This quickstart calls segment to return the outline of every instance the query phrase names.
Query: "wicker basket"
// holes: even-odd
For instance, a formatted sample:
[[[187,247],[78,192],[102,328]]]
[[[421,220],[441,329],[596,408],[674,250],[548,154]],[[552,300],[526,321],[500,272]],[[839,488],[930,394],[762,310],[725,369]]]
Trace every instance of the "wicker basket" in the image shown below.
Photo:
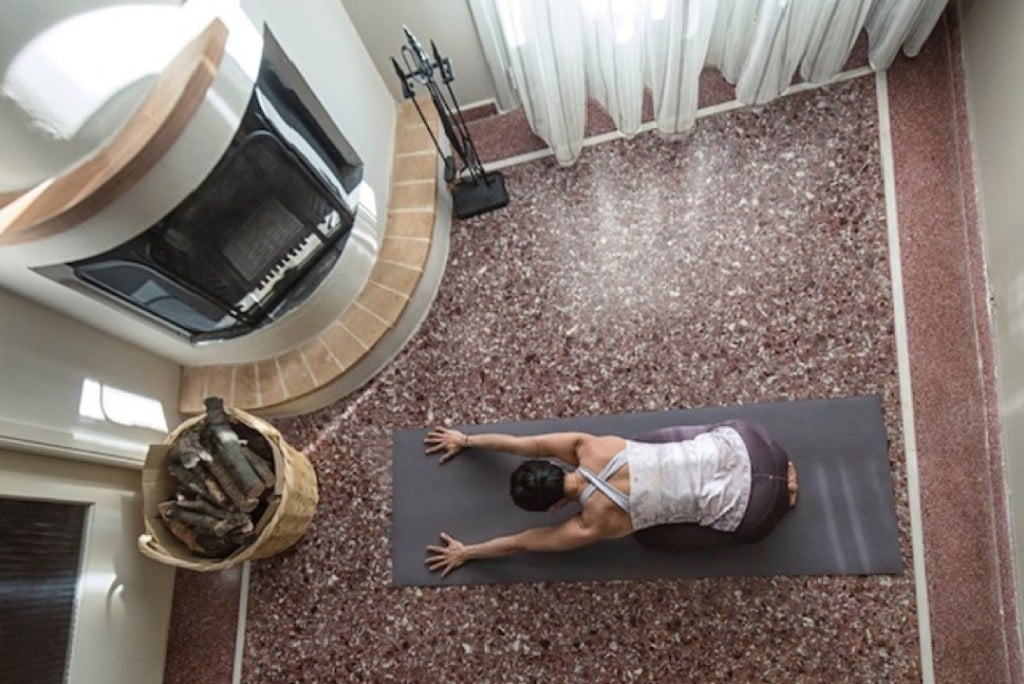
[[[267,508],[255,528],[256,540],[222,559],[205,558],[194,554],[165,527],[157,506],[174,496],[178,484],[167,470],[167,455],[170,447],[182,432],[204,419],[205,413],[187,420],[167,436],[163,445],[151,447],[144,467],[142,480],[145,533],[139,537],[138,547],[143,554],[161,563],[196,571],[217,571],[232,567],[251,559],[269,557],[290,547],[302,537],[312,519],[318,500],[318,491],[315,471],[306,456],[289,445],[272,425],[261,419],[237,409],[226,408],[231,419],[254,428],[265,437],[273,449],[276,483]]]

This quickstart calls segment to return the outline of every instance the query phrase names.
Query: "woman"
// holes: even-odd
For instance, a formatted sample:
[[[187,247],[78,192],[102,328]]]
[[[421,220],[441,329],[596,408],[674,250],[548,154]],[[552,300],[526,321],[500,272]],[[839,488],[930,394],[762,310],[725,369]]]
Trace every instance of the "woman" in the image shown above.
[[[440,453],[441,464],[470,447],[507,452],[528,458],[511,476],[511,493],[516,505],[531,511],[556,510],[571,501],[580,501],[581,512],[559,525],[537,528],[468,545],[442,532],[444,546],[430,545],[426,562],[431,571],[441,571],[443,577],[469,560],[504,557],[522,551],[566,551],[604,539],[614,539],[634,533],[639,542],[656,548],[675,549],[758,541],[768,534],[785,512],[797,503],[797,474],[791,461],[760,424],[742,420],[732,420],[713,425],[665,428],[633,440],[571,432],[522,437],[502,434],[467,434],[439,426],[425,437],[428,453]],[[555,458],[574,468],[567,471],[544,458]]]

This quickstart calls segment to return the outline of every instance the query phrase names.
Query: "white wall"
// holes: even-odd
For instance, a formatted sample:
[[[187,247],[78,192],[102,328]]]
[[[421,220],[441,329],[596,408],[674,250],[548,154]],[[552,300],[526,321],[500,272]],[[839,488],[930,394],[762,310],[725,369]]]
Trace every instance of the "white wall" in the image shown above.
[[[495,88],[481,49],[476,29],[466,0],[435,0],[428,2],[413,0],[342,0],[384,81],[396,99],[402,99],[400,85],[389,59],[392,55],[401,61],[400,49],[405,41],[401,26],[406,25],[430,53],[430,40],[434,39],[442,54],[451,58],[455,76],[452,86],[460,105],[495,99]]]
[[[1009,489],[1015,568],[1018,587],[1024,587],[1024,462],[1024,123],[1024,83],[1021,79],[1024,67],[1024,4],[1019,0],[988,0],[962,3],[963,35],[969,101],[976,158],[976,174],[994,308],[1000,410],[1005,441],[1005,464]],[[1018,608],[1018,617],[1024,617],[1024,610]]]
[[[75,451],[87,459],[141,466],[148,444],[162,441],[165,431],[113,422],[140,422],[154,411],[170,429],[181,421],[176,409],[180,374],[179,366],[86,325],[0,289],[0,445],[26,450],[45,450],[53,446]],[[83,382],[93,380],[101,389],[100,418],[81,414]],[[118,391],[139,395],[136,401]],[[87,408],[86,414],[98,415]]]

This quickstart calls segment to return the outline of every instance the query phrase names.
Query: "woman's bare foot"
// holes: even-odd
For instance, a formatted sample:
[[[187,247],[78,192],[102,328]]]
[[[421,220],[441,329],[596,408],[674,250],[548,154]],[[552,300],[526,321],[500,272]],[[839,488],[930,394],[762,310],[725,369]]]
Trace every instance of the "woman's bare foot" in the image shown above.
[[[798,479],[795,467],[792,461],[787,462],[788,467],[787,470],[789,498],[789,507],[791,508],[796,506],[798,495]]]

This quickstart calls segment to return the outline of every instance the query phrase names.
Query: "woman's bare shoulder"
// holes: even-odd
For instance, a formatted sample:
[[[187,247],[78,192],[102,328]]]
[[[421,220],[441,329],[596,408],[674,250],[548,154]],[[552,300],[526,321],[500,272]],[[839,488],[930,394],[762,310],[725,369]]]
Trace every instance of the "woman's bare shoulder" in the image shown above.
[[[610,435],[599,436],[595,435],[589,435],[581,441],[577,452],[582,464],[590,466],[589,462],[595,460],[601,463],[601,467],[626,447],[626,441],[621,437]]]
[[[612,435],[592,435],[591,441],[595,448],[611,449],[617,452],[626,447],[626,440],[620,436]]]

